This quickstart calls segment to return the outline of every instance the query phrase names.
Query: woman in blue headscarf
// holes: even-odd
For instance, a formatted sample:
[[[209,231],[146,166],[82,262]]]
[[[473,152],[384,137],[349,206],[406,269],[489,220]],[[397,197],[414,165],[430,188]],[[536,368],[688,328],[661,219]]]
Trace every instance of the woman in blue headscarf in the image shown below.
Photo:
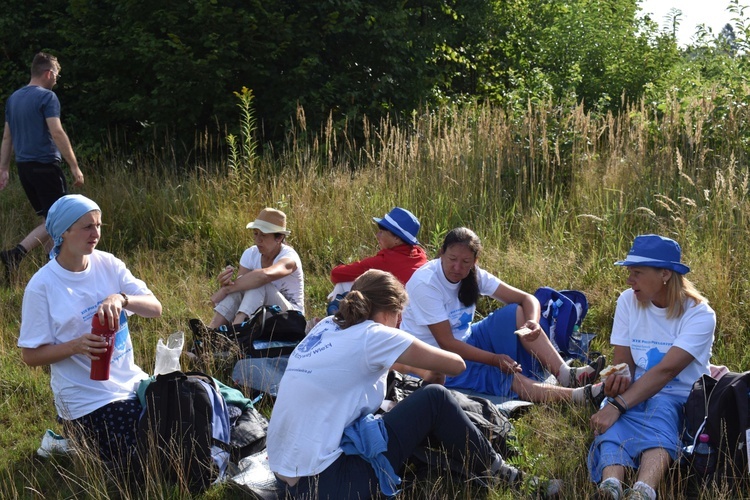
[[[135,425],[141,410],[135,391],[140,381],[148,377],[134,362],[133,349],[126,315],[135,314],[145,317],[161,316],[161,304],[143,282],[132,275],[123,262],[110,254],[95,249],[101,238],[101,211],[95,202],[80,195],[66,195],[55,202],[50,209],[46,221],[46,228],[54,243],[49,262],[34,275],[26,287],[23,300],[21,328],[18,342],[24,362],[30,366],[50,365],[52,390],[59,419],[67,430],[91,442],[104,460],[111,461],[126,459],[135,443]],[[101,337],[90,332],[94,314],[116,331],[109,379],[104,381],[90,380],[91,362],[106,351],[107,342]]]

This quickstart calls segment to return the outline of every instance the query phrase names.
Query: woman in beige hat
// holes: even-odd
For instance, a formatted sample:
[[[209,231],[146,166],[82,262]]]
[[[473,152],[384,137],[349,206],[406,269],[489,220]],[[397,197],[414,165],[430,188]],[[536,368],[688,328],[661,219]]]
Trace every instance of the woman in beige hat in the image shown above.
[[[304,278],[300,257],[293,248],[285,244],[285,237],[291,232],[286,229],[286,215],[281,211],[270,208],[264,208],[253,222],[249,223],[246,227],[253,230],[254,245],[243,252],[236,277],[234,277],[234,268],[229,266],[217,276],[221,287],[211,298],[215,306],[215,314],[208,327],[217,328],[222,325],[242,323],[262,305],[277,305],[283,310],[297,310],[304,314]]]

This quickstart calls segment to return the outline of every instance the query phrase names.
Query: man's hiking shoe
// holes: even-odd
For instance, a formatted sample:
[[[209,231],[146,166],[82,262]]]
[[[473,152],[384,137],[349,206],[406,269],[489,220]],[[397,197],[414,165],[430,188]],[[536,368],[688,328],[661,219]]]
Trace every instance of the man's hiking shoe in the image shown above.
[[[2,262],[4,269],[4,273],[6,281],[10,282],[11,276],[17,272],[21,261],[24,257],[24,254],[17,247],[12,249],[0,251],[0,259]]]
[[[585,399],[593,406],[595,411],[598,411],[601,407],[602,403],[606,397],[602,386],[597,396],[593,395],[593,384],[589,384],[584,387],[584,391]]]
[[[581,367],[571,367],[570,372],[570,377],[568,387],[573,388],[581,387],[587,384],[593,384],[598,378],[600,373],[606,365],[606,356],[600,355],[599,357],[588,365]]]
[[[61,454],[70,454],[72,450],[67,439],[57,434],[53,431],[48,429],[44,435],[40,446],[37,450],[37,454],[42,457],[47,458],[54,454],[60,455]]]

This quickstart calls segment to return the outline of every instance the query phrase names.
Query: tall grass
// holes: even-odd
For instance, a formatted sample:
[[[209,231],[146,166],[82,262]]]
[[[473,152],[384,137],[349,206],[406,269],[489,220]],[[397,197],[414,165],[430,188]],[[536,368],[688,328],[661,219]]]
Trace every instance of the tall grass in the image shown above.
[[[710,92],[702,99],[687,103],[675,101],[660,111],[638,102],[619,115],[593,116],[579,107],[531,106],[519,117],[486,105],[421,110],[405,122],[361,123],[362,137],[324,125],[319,131],[309,130],[300,108],[283,148],[255,150],[248,134],[239,140],[225,163],[199,152],[177,175],[157,165],[158,158],[112,157],[94,170],[85,167],[86,185],[79,191],[101,204],[105,226],[100,247],[123,258],[138,277],[143,278],[164,304],[164,316],[158,320],[133,319],[137,362],[152,371],[156,339],[187,328],[188,317],[210,318],[214,275],[228,262],[235,263],[252,240],[244,227],[265,205],[285,210],[292,233],[287,241],[299,251],[305,271],[308,316],[323,316],[329,287],[328,273],[333,265],[375,253],[373,216],[381,216],[396,204],[412,210],[422,221],[421,243],[434,256],[445,232],[459,224],[474,228],[485,244],[480,264],[508,282],[531,292],[541,285],[584,290],[592,306],[584,329],[599,333],[593,347],[610,353],[608,340],[616,296],[625,287],[623,272],[611,264],[625,255],[635,235],[654,231],[680,241],[694,281],[710,300],[719,317],[713,361],[738,371],[750,365],[747,298],[750,246],[746,226],[748,217],[747,108],[726,104],[718,110]],[[25,283],[45,259],[39,252],[23,263],[18,279],[0,291],[0,367],[4,376],[0,383],[3,456],[0,460],[0,491],[5,496],[121,496],[118,486],[81,471],[79,462],[40,461],[33,455],[45,428],[56,428],[47,370],[24,367],[15,346],[20,320],[20,305]],[[566,478],[565,497],[578,498],[592,491],[585,468],[589,411],[556,405],[540,405],[516,422],[520,444],[519,463],[538,474]],[[35,223],[17,181],[0,195],[0,235],[6,247],[15,244]],[[687,471],[676,468],[659,493],[664,498],[683,496],[688,490]],[[232,495],[221,487],[206,494],[209,498]],[[251,175],[238,174],[248,154]],[[179,490],[166,488],[163,496],[180,497]],[[735,496],[726,491],[710,493],[711,498]],[[487,313],[492,304],[484,300],[480,312]],[[502,488],[493,497],[513,496]],[[196,149],[215,141],[202,138]]]

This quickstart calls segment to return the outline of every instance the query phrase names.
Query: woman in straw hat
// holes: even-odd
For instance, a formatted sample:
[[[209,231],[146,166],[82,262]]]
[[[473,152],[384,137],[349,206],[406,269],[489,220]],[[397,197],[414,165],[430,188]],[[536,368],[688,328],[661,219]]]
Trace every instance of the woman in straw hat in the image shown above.
[[[427,262],[427,257],[417,238],[420,228],[420,221],[409,211],[400,207],[395,207],[381,218],[373,217],[373,222],[377,224],[378,230],[376,234],[379,250],[376,255],[352,263],[336,265],[331,272],[330,278],[336,287],[328,297],[331,301],[339,295],[343,296],[350,289],[354,280],[369,269],[378,269],[392,273],[404,286],[415,271]],[[335,313],[334,309],[329,306],[329,314]]]
[[[262,305],[277,305],[283,310],[296,310],[304,314],[304,278],[300,258],[296,251],[285,243],[285,237],[291,233],[286,228],[286,215],[281,211],[270,208],[264,208],[253,222],[249,223],[246,227],[253,230],[254,245],[244,251],[236,277],[234,277],[234,267],[228,266],[217,278],[222,287],[210,298],[215,306],[215,314],[208,327],[217,328],[222,325],[242,323]]]
[[[51,366],[51,384],[58,416],[67,431],[77,435],[81,433],[92,445],[102,459],[124,465],[136,443],[136,427],[142,408],[135,392],[141,380],[149,377],[135,363],[127,316],[133,313],[146,318],[161,316],[162,306],[143,281],[133,276],[124,263],[111,254],[95,249],[102,236],[102,215],[97,203],[80,195],[68,195],[60,198],[51,206],[46,221],[46,229],[54,243],[49,262],[33,275],[26,288],[23,299],[20,335],[18,341],[23,360],[29,366]],[[90,380],[91,362],[106,352],[107,340],[91,332],[93,316],[109,323],[109,328],[116,331],[108,381]],[[55,451],[62,451],[60,441],[48,430],[37,453],[44,456]]]
[[[604,386],[608,399],[590,421],[595,437],[587,459],[592,481],[599,483],[596,498],[614,500],[621,498],[654,500],[659,483],[680,449],[680,426],[682,411],[694,381],[708,373],[716,320],[714,312],[705,299],[684,276],[691,269],[681,262],[681,248],[676,242],[666,237],[650,234],[636,237],[628,256],[614,264],[627,267],[629,289],[622,292],[617,301],[611,338],[614,349],[613,364],[625,363],[629,367],[624,374],[607,376]],[[627,467],[638,470],[636,484],[623,493],[622,485]]]

